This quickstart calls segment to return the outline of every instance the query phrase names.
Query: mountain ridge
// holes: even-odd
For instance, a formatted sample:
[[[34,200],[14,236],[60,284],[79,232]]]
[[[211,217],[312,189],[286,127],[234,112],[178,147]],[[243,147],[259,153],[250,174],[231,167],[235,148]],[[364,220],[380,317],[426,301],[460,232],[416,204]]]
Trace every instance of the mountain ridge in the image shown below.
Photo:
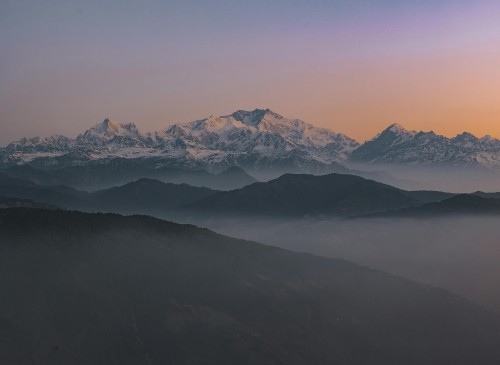
[[[470,194],[458,194],[439,201],[429,202],[419,206],[412,207],[365,215],[360,218],[374,217],[401,218],[433,218],[443,216],[459,216],[463,215],[484,216],[496,216],[500,215],[500,199],[496,197],[486,197],[488,194],[475,193]]]
[[[116,159],[125,159],[152,169],[174,167],[192,170],[205,170],[215,174],[234,166],[239,166],[260,179],[268,179],[287,173],[304,173],[323,174],[335,172],[353,172],[352,167],[361,165],[383,165],[433,167],[470,168],[494,171],[500,168],[500,141],[490,136],[476,137],[467,131],[450,138],[432,132],[410,131],[396,122],[390,125],[370,140],[360,143],[346,135],[296,119],[289,119],[269,109],[256,109],[251,111],[239,110],[227,115],[210,117],[190,122],[175,124],[155,132],[142,133],[134,123],[122,123],[107,119],[73,138],[56,135],[44,138],[23,138],[0,149],[0,168],[30,164],[38,168],[48,170],[113,163]]]
[[[193,214],[226,215],[237,214],[262,217],[263,216],[349,216],[421,205],[422,201],[410,192],[406,192],[394,187],[353,175],[332,173],[332,174],[318,176],[302,174],[285,174],[278,178],[270,181],[251,184],[239,189],[217,193],[187,205],[182,209]]]
[[[188,168],[203,168],[212,172],[220,172],[231,166],[291,169],[295,167],[300,170],[312,164],[325,171],[340,169],[339,161],[346,159],[347,153],[359,144],[346,136],[324,128],[320,128],[297,119],[288,119],[268,109],[256,109],[252,111],[239,110],[232,114],[218,117],[213,116],[192,122],[176,124],[156,132],[141,133],[133,123],[124,124],[106,119],[73,139],[65,137],[55,137],[24,139],[11,143],[0,150],[0,163],[6,166],[27,163],[47,167],[79,165],[101,160],[116,158],[123,158],[155,161],[156,165],[181,165]]]

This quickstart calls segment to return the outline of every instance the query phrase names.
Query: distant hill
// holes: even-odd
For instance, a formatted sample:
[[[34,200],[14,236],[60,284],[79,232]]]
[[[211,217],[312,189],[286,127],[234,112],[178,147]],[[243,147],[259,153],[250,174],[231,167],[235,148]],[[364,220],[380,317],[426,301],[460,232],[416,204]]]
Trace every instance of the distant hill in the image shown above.
[[[241,168],[236,166],[233,166],[215,176],[216,183],[212,184],[218,189],[223,190],[230,190],[240,188],[249,185],[258,181]]]
[[[447,215],[466,215],[470,214],[475,215],[500,215],[500,199],[494,198],[486,198],[472,194],[459,194],[450,198],[437,202],[428,203],[421,206],[408,208],[404,209],[376,214],[373,216],[398,217],[429,217]]]
[[[28,181],[0,175],[0,196],[31,200],[38,203],[69,209],[93,212],[110,212],[132,214],[148,214],[165,217],[170,216],[200,215],[206,217],[221,215],[274,216],[307,216],[328,215],[345,217],[388,212],[388,215],[429,213],[442,205],[425,206],[429,203],[437,203],[457,196],[457,194],[437,191],[407,191],[353,175],[335,174],[317,176],[311,175],[285,174],[279,178],[268,182],[250,184],[243,188],[226,191],[221,191],[184,184],[166,183],[158,180],[145,178],[119,186],[92,192],[81,191],[65,185],[41,185]],[[443,203],[442,213],[461,213],[465,211],[478,212],[482,209],[490,213],[496,209],[494,200],[490,205],[469,206],[465,206]],[[244,176],[245,172],[237,168],[233,168],[216,176],[221,182],[229,175],[227,181],[231,181],[231,177]],[[478,197],[495,197],[497,193],[485,193],[477,192],[472,195]]]
[[[474,195],[486,198],[495,198],[500,199],[500,192],[486,192],[478,191],[471,194]]]
[[[5,176],[32,182],[41,185],[63,185],[85,190],[106,189],[117,185],[121,185],[144,178],[155,179],[176,184],[185,183],[191,185],[223,190],[238,188],[258,181],[239,167],[232,167],[218,174],[210,173],[201,169],[182,168],[173,166],[156,166],[162,162],[154,161],[147,162],[136,159],[115,158],[104,162],[90,162],[84,165],[66,166],[58,168],[50,168],[38,167],[27,164],[11,166],[2,171],[0,177]]]
[[[69,209],[86,210],[91,210],[96,207],[88,200],[89,194],[85,192],[79,191],[69,187],[61,186],[51,186],[39,185],[35,183],[15,178],[0,176],[0,196],[2,196],[19,199],[27,199],[42,204],[47,204]]]
[[[115,212],[138,213],[142,213],[153,214],[175,209],[181,206],[210,196],[218,192],[204,187],[195,187],[185,184],[178,184],[164,183],[160,181],[152,179],[142,179],[121,186],[95,192],[89,195],[89,199],[93,205],[103,210]]]
[[[353,175],[339,174],[331,174],[322,176],[285,174],[279,178],[265,183],[254,183],[241,188],[228,191],[221,191],[184,184],[165,183],[158,180],[145,178],[119,186],[92,192],[81,191],[64,185],[41,185],[28,181],[0,175],[0,196],[18,199],[27,199],[37,203],[69,209],[91,212],[113,212],[125,214],[146,214],[164,217],[182,217],[193,215],[205,217],[235,215],[267,217],[274,216],[286,217],[315,216],[327,215],[342,217],[361,216],[375,214],[395,215],[484,213],[491,214],[496,212],[496,207],[500,199],[495,200],[499,193],[486,193],[478,192],[464,196],[451,193],[435,191],[407,191]],[[224,182],[224,174],[242,175],[242,171],[235,168],[217,176]]]
[[[232,191],[219,193],[186,206],[185,209],[192,212],[223,214],[299,216],[308,215],[335,215],[346,216],[415,206],[420,205],[421,201],[394,187],[352,175],[342,174],[332,174],[319,176],[307,175],[285,174],[279,178],[265,183],[257,183]]]
[[[152,179],[143,179],[123,185],[90,193],[65,186],[54,186],[40,185],[24,180],[0,177],[0,195],[16,199],[29,199],[42,204],[49,204],[68,209],[96,212],[100,211],[126,213],[160,214],[214,194],[218,191],[202,187],[195,187],[185,184],[178,184],[166,183]]]
[[[340,260],[322,258],[229,238],[190,225],[179,225],[141,216],[124,217],[111,214],[99,214],[29,209],[1,209],[0,214],[0,287],[4,294],[0,303],[0,358],[3,364],[216,364],[352,364],[359,365],[440,364],[469,365],[496,364],[500,355],[500,322],[497,316],[449,293]]]
[[[437,202],[450,198],[458,194],[453,193],[437,191],[421,190],[409,191],[405,190],[401,190],[403,194],[409,197],[419,200],[422,204],[426,203]]]

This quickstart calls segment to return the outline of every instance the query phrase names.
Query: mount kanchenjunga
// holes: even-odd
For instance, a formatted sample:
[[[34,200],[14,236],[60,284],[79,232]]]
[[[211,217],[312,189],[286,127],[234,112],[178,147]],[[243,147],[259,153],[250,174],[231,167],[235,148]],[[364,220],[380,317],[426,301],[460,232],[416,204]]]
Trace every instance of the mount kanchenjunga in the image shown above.
[[[73,139],[58,135],[45,138],[24,138],[0,149],[0,167],[4,168],[25,163],[41,168],[61,168],[71,166],[84,166],[97,163],[102,164],[110,160],[121,159],[133,160],[152,169],[170,167],[205,170],[217,173],[238,165],[258,177],[260,172],[271,171],[279,174],[288,172],[297,173],[316,173],[347,172],[346,165],[359,163],[433,166],[480,167],[491,169],[500,167],[500,141],[489,136],[478,138],[467,132],[450,138],[430,132],[409,131],[395,123],[367,142],[360,144],[353,139],[325,128],[320,128],[297,119],[288,119],[268,109],[256,109],[252,111],[241,110],[227,116],[211,117],[183,124],[176,124],[157,132],[141,133],[133,123],[123,124],[107,119]]]
[[[120,146],[143,147],[148,144],[144,135],[140,133],[138,129],[134,123],[130,123],[124,124],[105,119],[102,123],[98,124],[77,137],[75,143],[79,145],[94,145],[98,146],[111,144]]]
[[[481,167],[492,168],[500,166],[500,141],[489,136],[479,138],[469,133],[465,132],[452,138],[448,138],[444,136],[435,134],[433,131],[425,132],[408,131],[398,124],[393,124],[371,140],[366,142],[353,151],[349,158],[351,162],[377,163],[386,164],[435,165],[462,167]]]
[[[235,165],[252,169],[274,169],[288,171],[330,172],[342,170],[341,162],[346,160],[350,152],[359,145],[355,140],[327,129],[316,127],[297,119],[288,119],[267,109],[263,110],[258,109],[251,111],[238,111],[230,115],[218,117],[211,117],[184,124],[176,124],[162,131],[142,134],[133,123],[125,124],[106,120],[73,139],[55,135],[44,139],[38,138],[25,139],[9,144],[6,148],[0,149],[0,160],[4,166],[30,162],[37,166],[57,166],[78,165],[91,161],[114,158],[130,158],[157,159],[160,166],[167,165],[206,169],[217,173]]]

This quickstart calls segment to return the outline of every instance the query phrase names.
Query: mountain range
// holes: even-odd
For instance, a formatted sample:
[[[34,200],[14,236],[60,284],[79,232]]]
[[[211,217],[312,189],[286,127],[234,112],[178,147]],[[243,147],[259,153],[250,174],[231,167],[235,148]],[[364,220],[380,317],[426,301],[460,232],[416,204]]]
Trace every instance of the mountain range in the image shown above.
[[[0,162],[4,167],[28,163],[35,167],[55,169],[70,166],[78,166],[117,159],[132,159],[157,169],[167,166],[194,170],[201,169],[217,173],[233,166],[238,166],[252,170],[302,171],[306,169],[310,172],[325,172],[345,169],[337,163],[344,160],[350,152],[358,146],[357,142],[341,134],[294,119],[287,119],[267,109],[263,110],[257,109],[253,111],[238,111],[230,115],[218,117],[212,117],[184,124],[178,124],[161,131],[142,134],[133,123],[123,124],[107,119],[73,139],[61,136],[53,136],[46,138],[24,138],[5,147],[0,150]]]
[[[319,176],[299,174],[286,174],[276,179],[266,182],[255,183],[242,188],[215,194],[189,204],[184,209],[206,215],[247,215],[260,217],[269,216],[317,216],[321,215],[330,216],[348,216],[417,206],[422,204],[421,199],[411,196],[411,192],[406,192],[388,185],[369,180],[353,175],[333,173]]]
[[[378,215],[406,217],[480,213],[492,215],[500,214],[498,193],[477,192],[470,194],[455,194],[446,192],[421,190],[417,191],[405,190],[354,175],[333,173],[325,175],[285,174],[278,178],[265,182],[256,182],[237,189],[224,191],[182,184],[167,183],[154,179],[144,178],[115,187],[90,192],[63,185],[42,185],[29,181],[0,175],[0,196],[10,200],[10,205],[27,199],[31,204],[92,212],[111,212],[123,214],[146,214],[164,218],[183,220],[238,217],[279,217],[283,218],[316,217],[349,217]]]
[[[143,216],[124,217],[112,214],[93,214],[55,210],[11,208],[0,210],[0,287],[4,295],[0,303],[0,357],[4,365],[55,364],[276,364],[329,364],[378,365],[463,364],[494,365],[500,356],[500,321],[497,315],[448,292],[341,260],[324,258],[231,238],[189,225],[181,225]]]
[[[393,124],[375,137],[356,148],[349,156],[351,162],[361,162],[387,164],[432,165],[454,167],[475,167],[496,168],[500,166],[500,141],[489,136],[478,138],[471,134],[466,132],[451,138],[436,134],[432,131],[428,132],[409,131],[400,125]]]
[[[333,172],[354,173],[360,165],[431,166],[496,170],[500,165],[500,141],[489,136],[478,138],[468,132],[449,138],[430,132],[409,131],[397,124],[393,124],[372,139],[361,144],[345,135],[295,119],[288,119],[268,109],[256,109],[252,111],[239,110],[229,115],[217,117],[213,116],[184,124],[176,124],[156,132],[143,133],[132,123],[125,124],[107,119],[74,138],[70,138],[58,135],[45,138],[24,138],[0,149],[0,167],[3,171],[19,169],[25,166],[39,170],[38,174],[62,184],[74,186],[92,185],[98,188],[128,182],[142,178],[158,178],[165,181],[193,183],[189,179],[190,175],[216,174],[236,166],[261,179],[276,177],[286,173],[306,173],[321,174]],[[224,188],[204,182],[202,185],[214,188]],[[244,186],[236,184],[225,189]]]

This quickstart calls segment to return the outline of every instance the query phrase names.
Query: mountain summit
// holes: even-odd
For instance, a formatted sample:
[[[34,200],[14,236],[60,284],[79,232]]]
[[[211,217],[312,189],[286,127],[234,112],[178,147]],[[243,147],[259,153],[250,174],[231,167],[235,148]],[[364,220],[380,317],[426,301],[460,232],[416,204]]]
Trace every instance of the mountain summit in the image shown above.
[[[122,138],[126,138],[135,139],[139,140],[145,138],[139,131],[134,123],[129,123],[125,124],[110,120],[107,117],[104,121],[96,125],[90,129],[79,135],[76,140],[78,142],[82,142],[96,140],[110,140],[117,137]]]

